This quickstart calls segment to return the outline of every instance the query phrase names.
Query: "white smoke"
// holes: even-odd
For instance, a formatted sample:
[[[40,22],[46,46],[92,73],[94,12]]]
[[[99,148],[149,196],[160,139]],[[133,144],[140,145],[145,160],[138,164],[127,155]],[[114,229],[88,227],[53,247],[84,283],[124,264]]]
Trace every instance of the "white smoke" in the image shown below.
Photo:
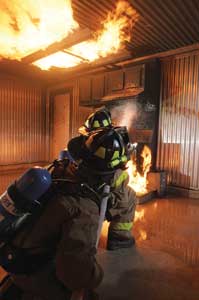
[[[122,104],[117,105],[110,108],[111,115],[113,122],[115,126],[126,126],[128,130],[132,127],[133,121],[136,119],[137,115],[137,108],[136,103],[132,101],[133,102],[126,102]]]

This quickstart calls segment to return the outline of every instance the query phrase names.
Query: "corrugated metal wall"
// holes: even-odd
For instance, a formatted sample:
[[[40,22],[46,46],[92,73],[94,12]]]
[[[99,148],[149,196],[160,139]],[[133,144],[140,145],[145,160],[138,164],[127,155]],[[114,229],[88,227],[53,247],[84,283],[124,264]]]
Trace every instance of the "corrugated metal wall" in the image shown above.
[[[46,101],[42,91],[42,88],[35,83],[31,83],[25,80],[0,75],[0,193],[11,182],[31,166],[34,165],[41,165],[49,159],[49,131],[48,110],[46,106]]]
[[[48,155],[46,149],[47,145],[46,140],[47,127],[46,120],[46,104],[45,99],[42,95],[42,91],[40,87],[32,86],[26,82],[22,82],[18,80],[6,78],[0,78],[0,154],[0,165],[6,165],[48,160],[47,159]]]
[[[186,188],[199,190],[199,52],[193,53],[178,57],[168,58],[162,61],[161,90],[161,103],[160,108],[159,131],[157,166],[160,168],[168,171],[168,180],[170,184]]]

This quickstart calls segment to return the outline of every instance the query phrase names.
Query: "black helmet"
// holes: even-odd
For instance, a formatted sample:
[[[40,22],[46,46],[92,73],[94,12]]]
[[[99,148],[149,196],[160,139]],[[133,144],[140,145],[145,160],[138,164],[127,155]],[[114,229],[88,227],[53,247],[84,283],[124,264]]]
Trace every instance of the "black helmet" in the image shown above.
[[[109,129],[95,131],[90,134],[88,138],[85,142],[84,148],[81,154],[83,161],[91,168],[97,171],[102,172],[114,172],[116,169],[124,167],[128,159],[125,144],[121,135],[113,128]]]
[[[105,108],[102,108],[98,110],[89,115],[84,124],[84,125],[79,128],[79,133],[83,135],[89,135],[92,131],[105,128],[110,128],[112,127],[111,116],[110,112]]]

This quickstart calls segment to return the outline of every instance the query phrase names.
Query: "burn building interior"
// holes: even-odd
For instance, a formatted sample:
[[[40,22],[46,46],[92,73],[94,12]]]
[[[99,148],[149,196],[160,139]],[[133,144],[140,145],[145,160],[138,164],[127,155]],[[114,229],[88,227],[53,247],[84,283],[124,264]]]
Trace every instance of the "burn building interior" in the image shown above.
[[[199,3],[195,0],[174,1],[168,0],[129,0],[125,2],[133,8],[133,15],[125,17],[133,22],[130,39],[124,41],[123,46],[118,51],[92,61],[72,51],[74,45],[88,40],[100,29],[101,23],[109,13],[114,11],[117,1],[93,0],[71,0],[73,16],[79,27],[61,40],[52,42],[45,49],[41,47],[19,59],[0,53],[0,189],[2,194],[10,183],[32,166],[38,165],[43,166],[55,159],[58,155],[61,149],[65,148],[69,139],[78,134],[78,129],[89,114],[99,107],[105,106],[110,109],[115,124],[128,126],[131,143],[137,143],[141,150],[145,144],[151,149],[152,159],[151,168],[148,174],[148,192],[138,199],[135,222],[133,232],[136,239],[136,246],[131,249],[121,250],[111,253],[106,250],[107,225],[105,221],[100,241],[98,258],[105,270],[105,278],[99,289],[102,299],[128,300],[133,299],[168,300],[184,299],[199,300],[198,278],[199,250],[198,226],[199,222],[199,68]],[[32,63],[61,51],[78,60],[77,66],[59,67],[53,65],[46,71]],[[9,287],[3,282],[7,274],[1,269],[0,274],[2,292]],[[17,18],[15,18],[15,28],[17,25]]]

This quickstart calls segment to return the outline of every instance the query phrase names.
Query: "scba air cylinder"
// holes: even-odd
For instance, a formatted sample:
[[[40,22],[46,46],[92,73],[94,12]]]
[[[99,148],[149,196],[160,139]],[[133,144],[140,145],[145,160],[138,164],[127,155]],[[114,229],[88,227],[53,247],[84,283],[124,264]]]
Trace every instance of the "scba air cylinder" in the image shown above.
[[[8,235],[12,235],[20,225],[28,216],[34,212],[35,208],[42,204],[43,196],[49,188],[51,184],[51,176],[49,172],[45,169],[40,167],[33,167],[25,173],[17,180],[9,186],[7,190],[0,197],[0,237],[2,238]]]

